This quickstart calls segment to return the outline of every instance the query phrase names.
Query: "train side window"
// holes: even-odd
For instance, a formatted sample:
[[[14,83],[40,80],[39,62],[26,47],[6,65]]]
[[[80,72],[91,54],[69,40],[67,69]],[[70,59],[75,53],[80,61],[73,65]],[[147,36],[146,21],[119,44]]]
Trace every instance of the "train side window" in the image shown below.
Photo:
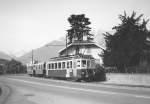
[[[80,67],[80,60],[78,60],[77,63],[77,67]]]
[[[70,68],[72,68],[72,61],[70,61]]]
[[[58,68],[61,69],[61,62],[58,63]]]
[[[54,69],[54,63],[52,63],[52,69]]]
[[[62,68],[65,68],[65,62],[62,62]]]
[[[67,68],[69,68],[69,61],[67,61]]]
[[[57,63],[55,63],[55,69],[57,69]]]
[[[82,60],[82,67],[86,67],[86,60]]]
[[[51,69],[51,64],[49,63],[48,65],[48,69]]]

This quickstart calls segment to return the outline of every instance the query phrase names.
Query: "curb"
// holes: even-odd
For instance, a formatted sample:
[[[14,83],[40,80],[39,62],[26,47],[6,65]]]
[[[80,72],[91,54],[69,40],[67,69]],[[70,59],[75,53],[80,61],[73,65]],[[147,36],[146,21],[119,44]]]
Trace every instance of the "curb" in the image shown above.
[[[150,85],[145,85],[133,84],[124,84],[112,83],[104,83],[106,82],[100,84],[107,85],[120,86],[130,87],[134,87],[145,88],[150,88]]]
[[[7,86],[1,83],[0,84],[1,92],[2,92],[0,96],[0,104],[5,104],[5,101],[6,103],[8,96],[9,98],[10,92],[10,88]]]

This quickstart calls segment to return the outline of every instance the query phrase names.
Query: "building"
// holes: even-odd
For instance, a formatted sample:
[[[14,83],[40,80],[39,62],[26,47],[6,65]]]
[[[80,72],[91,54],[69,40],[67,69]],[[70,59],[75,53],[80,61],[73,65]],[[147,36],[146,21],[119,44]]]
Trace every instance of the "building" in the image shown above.
[[[96,62],[102,64],[102,60],[100,56],[99,57],[100,52],[101,54],[102,48],[95,43],[95,42],[87,40],[87,36],[84,36],[82,41],[78,41],[77,39],[73,38],[73,42],[65,47],[65,48],[59,51],[59,56],[64,56],[69,55],[67,56],[78,55],[90,55],[98,61]]]

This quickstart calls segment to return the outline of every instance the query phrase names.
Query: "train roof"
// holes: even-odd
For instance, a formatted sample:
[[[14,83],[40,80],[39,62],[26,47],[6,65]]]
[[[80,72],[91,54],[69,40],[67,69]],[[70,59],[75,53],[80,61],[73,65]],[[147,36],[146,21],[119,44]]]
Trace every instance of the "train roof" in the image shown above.
[[[93,55],[83,55],[79,54],[81,55],[73,55],[63,56],[51,58],[50,59],[49,61],[53,61],[64,60],[77,59],[81,58],[84,59],[95,59],[91,56]]]

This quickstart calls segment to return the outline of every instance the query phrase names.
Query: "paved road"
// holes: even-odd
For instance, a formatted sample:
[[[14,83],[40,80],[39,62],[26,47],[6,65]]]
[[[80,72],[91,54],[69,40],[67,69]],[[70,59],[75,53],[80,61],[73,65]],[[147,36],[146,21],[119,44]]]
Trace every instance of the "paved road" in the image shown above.
[[[25,76],[6,76],[4,77],[0,77],[0,82],[5,84],[6,85],[10,86],[12,93],[7,102],[6,104],[150,104],[150,89],[135,88],[121,87],[108,86],[99,84],[87,83],[81,83],[71,82],[56,80],[45,79],[41,78],[37,78]]]

